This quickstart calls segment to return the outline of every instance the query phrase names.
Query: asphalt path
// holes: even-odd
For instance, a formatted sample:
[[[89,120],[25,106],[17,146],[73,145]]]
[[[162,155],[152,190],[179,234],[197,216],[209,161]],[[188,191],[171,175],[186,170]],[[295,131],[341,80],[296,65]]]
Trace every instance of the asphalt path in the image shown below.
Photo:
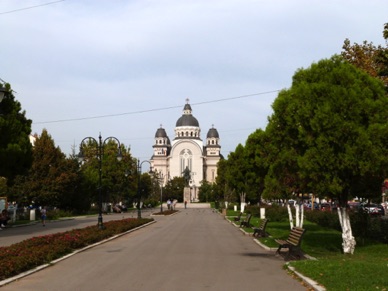
[[[299,281],[290,276],[282,267],[284,263],[282,258],[275,256],[274,251],[267,251],[255,243],[252,237],[245,235],[236,227],[227,221],[219,214],[210,209],[181,209],[177,215],[163,217],[155,216],[156,222],[145,227],[79,253],[19,280],[3,286],[1,290],[72,290],[170,290],[254,290],[306,290]],[[45,226],[45,231],[55,223]],[[57,224],[70,223],[64,221]]]

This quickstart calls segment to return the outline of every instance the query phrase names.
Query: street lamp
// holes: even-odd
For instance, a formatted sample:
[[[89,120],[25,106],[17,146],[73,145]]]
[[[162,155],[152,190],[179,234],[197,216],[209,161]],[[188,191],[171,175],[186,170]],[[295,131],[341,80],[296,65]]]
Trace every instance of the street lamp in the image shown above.
[[[160,192],[161,190],[160,194],[161,208],[161,214],[163,211],[163,190],[162,192],[163,188],[164,176],[161,170],[160,170],[158,174],[158,178],[160,183]]]
[[[106,144],[106,141],[113,139],[117,141],[118,145],[117,160],[120,161],[122,160],[121,145],[119,140],[115,137],[109,137],[103,140],[102,139],[101,134],[100,132],[98,142],[95,138],[91,137],[86,137],[81,141],[80,146],[80,151],[78,155],[78,159],[81,163],[84,160],[85,156],[84,157],[83,146],[85,140],[89,140],[89,144],[91,142],[95,143],[97,151],[97,156],[99,168],[99,183],[98,187],[99,193],[99,206],[98,225],[99,229],[104,229],[102,214],[102,161],[104,145]]]
[[[141,195],[140,185],[141,171],[143,163],[147,162],[150,166],[149,174],[153,173],[152,170],[152,166],[150,161],[146,160],[145,160],[141,162],[138,159],[138,188],[137,192],[138,196],[138,202],[137,206],[138,210],[138,219],[140,219],[142,218],[141,215]]]

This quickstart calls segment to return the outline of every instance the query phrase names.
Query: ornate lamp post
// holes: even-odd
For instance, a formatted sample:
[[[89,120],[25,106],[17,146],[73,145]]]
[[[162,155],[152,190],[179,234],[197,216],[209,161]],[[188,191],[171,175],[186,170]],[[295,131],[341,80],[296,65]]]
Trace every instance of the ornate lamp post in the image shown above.
[[[163,190],[164,176],[161,170],[160,170],[158,174],[158,178],[160,183],[160,192],[161,190],[160,194],[161,208],[160,212],[162,213],[163,211]]]
[[[97,153],[96,156],[98,160],[99,183],[98,187],[99,197],[99,204],[98,225],[99,229],[104,229],[102,214],[102,159],[104,152],[103,152],[106,141],[113,139],[117,141],[118,145],[117,160],[121,161],[122,158],[121,147],[120,141],[115,137],[111,136],[103,140],[100,133],[98,140],[98,142],[95,138],[91,137],[86,137],[81,141],[80,146],[80,151],[78,155],[78,159],[81,163],[84,160],[85,156],[84,157],[83,147],[85,140],[89,140],[89,143],[93,143],[96,145],[96,149]]]
[[[137,192],[138,196],[138,202],[137,206],[138,210],[138,219],[141,219],[141,193],[140,184],[141,172],[143,163],[148,163],[150,166],[149,174],[153,173],[152,170],[152,166],[150,161],[146,160],[145,160],[141,162],[138,159],[138,168],[137,166],[138,172],[138,188]]]

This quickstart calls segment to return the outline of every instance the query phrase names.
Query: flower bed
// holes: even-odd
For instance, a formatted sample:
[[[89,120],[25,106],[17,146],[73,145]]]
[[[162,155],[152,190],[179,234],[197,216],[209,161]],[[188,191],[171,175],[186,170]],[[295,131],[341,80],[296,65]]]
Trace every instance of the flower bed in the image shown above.
[[[81,229],[75,229],[70,231],[31,238],[7,247],[0,247],[0,280],[3,280],[34,268],[41,265],[46,264],[65,255],[70,253],[75,250],[79,249],[142,225],[154,220],[152,219],[138,219],[131,218],[127,219],[112,221],[104,223],[105,229],[98,229],[97,226],[91,226]]]
[[[171,215],[178,212],[178,210],[166,210],[162,212],[153,213],[152,215]]]

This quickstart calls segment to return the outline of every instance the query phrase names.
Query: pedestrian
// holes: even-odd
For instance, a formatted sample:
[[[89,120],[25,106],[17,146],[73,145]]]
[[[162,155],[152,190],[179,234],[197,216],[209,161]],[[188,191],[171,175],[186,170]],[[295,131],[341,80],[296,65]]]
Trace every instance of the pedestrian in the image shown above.
[[[0,230],[2,230],[2,228],[5,228],[7,224],[9,219],[10,219],[8,215],[8,211],[5,209],[3,209],[0,215],[0,222],[1,226]]]
[[[187,201],[185,199],[184,204],[186,210],[187,207]]]
[[[170,198],[169,200],[168,198],[167,203],[168,210],[170,210],[171,204]]]
[[[45,224],[47,212],[45,207],[42,207],[41,212],[41,216],[42,226],[45,226]]]

